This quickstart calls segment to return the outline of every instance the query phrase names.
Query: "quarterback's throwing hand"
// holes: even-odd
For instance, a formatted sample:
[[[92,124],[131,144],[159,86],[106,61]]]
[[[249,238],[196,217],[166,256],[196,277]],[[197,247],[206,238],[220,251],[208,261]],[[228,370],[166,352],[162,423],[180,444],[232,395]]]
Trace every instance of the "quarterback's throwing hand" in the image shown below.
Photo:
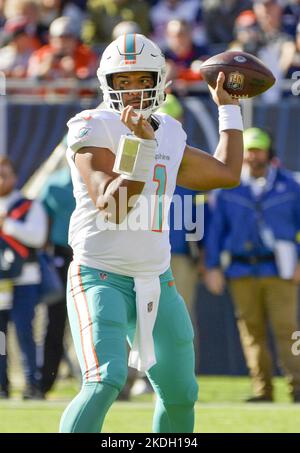
[[[224,82],[225,80],[225,76],[223,72],[220,72],[218,76],[216,87],[214,89],[208,85],[208,87],[211,93],[212,97],[214,101],[218,106],[223,105],[233,104],[234,105],[239,105],[239,101],[238,100],[233,98],[223,87]]]
[[[121,121],[138,137],[144,139],[148,139],[152,140],[155,139],[154,131],[151,125],[142,115],[143,114],[138,115],[134,112],[134,108],[128,104],[121,113]]]

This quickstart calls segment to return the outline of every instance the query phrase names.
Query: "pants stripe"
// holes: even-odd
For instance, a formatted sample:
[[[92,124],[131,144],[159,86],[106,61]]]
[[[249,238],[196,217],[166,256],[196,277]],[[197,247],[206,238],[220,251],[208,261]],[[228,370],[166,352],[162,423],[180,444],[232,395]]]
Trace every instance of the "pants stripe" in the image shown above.
[[[85,365],[87,376],[87,381],[88,379],[88,370],[87,361],[84,349],[84,345],[82,333],[82,325],[78,308],[76,301],[74,290],[73,274],[72,273],[73,264],[71,264],[70,267],[70,274],[69,272],[70,277],[71,289],[71,293],[78,318],[79,323],[80,337],[83,355]]]
[[[81,343],[85,367],[86,369],[86,380],[91,382],[93,377],[99,382],[101,381],[100,374],[100,368],[93,341],[92,330],[92,323],[88,307],[88,304],[84,290],[80,273],[80,267],[76,266],[72,263],[70,268],[71,288],[72,295],[79,322]]]
[[[94,370],[95,372],[97,381],[99,382],[101,381],[100,372],[100,368],[98,358],[95,350],[92,333],[92,323],[88,307],[88,304],[85,292],[83,287],[82,280],[80,272],[80,266],[78,266],[78,276],[81,290],[84,298],[87,316],[88,316],[88,322],[90,338],[90,347],[93,355],[93,359],[94,359],[91,363],[91,365],[90,370]]]

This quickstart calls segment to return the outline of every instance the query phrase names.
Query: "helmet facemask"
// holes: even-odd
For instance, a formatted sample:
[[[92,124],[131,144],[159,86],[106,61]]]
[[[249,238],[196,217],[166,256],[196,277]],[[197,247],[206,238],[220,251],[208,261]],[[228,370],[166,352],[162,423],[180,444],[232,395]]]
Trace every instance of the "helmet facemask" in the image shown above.
[[[136,93],[140,103],[139,107],[134,107],[135,114],[142,114],[144,118],[147,118],[162,105],[165,99],[165,91],[166,68],[164,58],[159,48],[151,41],[142,35],[124,35],[109,45],[103,54],[97,74],[100,82],[100,86],[103,93],[103,99],[104,103],[107,108],[120,113],[124,108],[124,94]],[[149,88],[125,90],[117,90],[113,88],[112,80],[113,74],[124,73],[132,73],[135,72],[150,72],[153,76],[154,82],[154,86]],[[134,41],[134,52],[128,53],[124,53],[124,42],[128,40]],[[128,60],[133,57],[134,62]]]
[[[165,94],[163,89],[161,88],[162,82],[160,75],[158,73],[153,75],[155,85],[149,88],[137,89],[124,90],[124,89],[117,90],[112,87],[112,75],[107,75],[107,88],[103,90],[104,101],[109,108],[115,111],[120,112],[125,108],[124,101],[124,95],[132,93],[136,94],[140,101],[139,107],[135,107],[134,111],[137,115],[142,114],[144,118],[148,118],[154,111],[158,109],[165,98]]]

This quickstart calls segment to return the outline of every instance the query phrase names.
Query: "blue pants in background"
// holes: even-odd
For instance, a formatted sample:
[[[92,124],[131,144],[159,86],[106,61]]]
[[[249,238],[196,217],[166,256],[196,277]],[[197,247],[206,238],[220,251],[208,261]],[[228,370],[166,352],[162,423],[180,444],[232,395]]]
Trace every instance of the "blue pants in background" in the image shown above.
[[[13,306],[11,310],[0,310],[0,331],[7,333],[8,322],[11,320],[15,325],[19,345],[20,349],[26,384],[28,386],[37,384],[37,373],[36,350],[35,340],[34,342],[32,324],[35,312],[35,308],[39,300],[39,296],[38,285],[20,285],[14,287],[14,293]],[[9,391],[9,383],[7,373],[7,355],[5,356],[0,356],[0,385],[2,390]]]

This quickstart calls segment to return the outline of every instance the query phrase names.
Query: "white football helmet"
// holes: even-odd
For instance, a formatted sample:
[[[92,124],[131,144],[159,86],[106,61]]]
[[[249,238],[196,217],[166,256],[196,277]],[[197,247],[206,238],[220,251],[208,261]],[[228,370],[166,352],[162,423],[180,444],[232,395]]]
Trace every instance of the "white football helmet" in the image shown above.
[[[122,94],[134,92],[140,93],[140,109],[133,109],[137,114],[141,113],[146,119],[161,106],[165,99],[166,73],[166,65],[164,56],[158,46],[146,37],[140,34],[124,34],[111,43],[105,50],[102,56],[97,74],[103,94],[103,101],[106,108],[121,112],[124,108]],[[145,71],[153,73],[155,84],[153,88],[128,90],[114,90],[112,84],[112,74],[127,72],[135,72],[138,71]],[[145,100],[151,103],[147,108],[143,108]]]

